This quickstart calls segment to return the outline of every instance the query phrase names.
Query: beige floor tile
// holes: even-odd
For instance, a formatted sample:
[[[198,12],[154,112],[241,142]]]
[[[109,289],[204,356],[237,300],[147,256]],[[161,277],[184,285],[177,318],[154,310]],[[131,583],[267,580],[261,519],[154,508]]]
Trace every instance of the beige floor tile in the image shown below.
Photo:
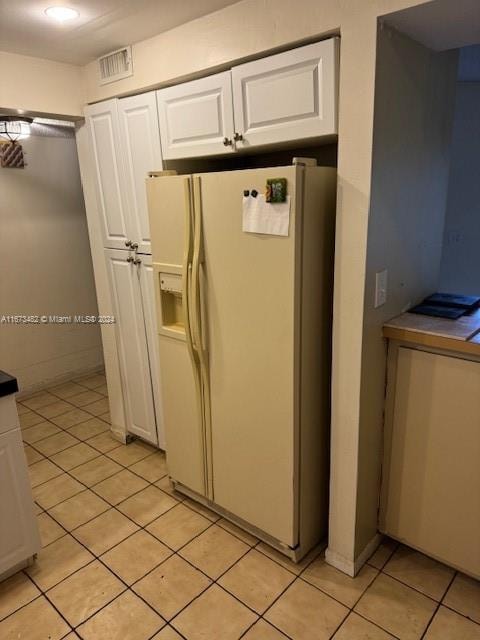
[[[102,561],[110,567],[112,571],[130,585],[144,576],[155,567],[168,558],[172,554],[171,550],[145,531],[142,530],[137,532],[113,548],[102,556]]]
[[[7,618],[0,622],[0,639],[5,640],[59,640],[69,632],[70,628],[50,604],[45,597],[41,596],[26,606]]]
[[[379,573],[376,569],[368,565],[364,565],[357,576],[353,578],[343,573],[326,563],[323,552],[316,560],[310,564],[302,574],[302,578],[311,584],[317,587],[351,609]]]
[[[110,451],[120,446],[123,446],[122,443],[114,439],[109,431],[100,434],[94,437],[87,440],[88,444],[103,453]]]
[[[44,421],[32,427],[22,431],[22,438],[24,442],[34,445],[36,443],[46,438],[55,434],[61,433],[60,429],[49,421]]]
[[[84,406],[84,409],[94,416],[99,416],[109,411],[109,403],[108,399],[102,396],[101,399],[94,402],[90,404]]]
[[[59,399],[47,391],[37,393],[30,397],[22,400],[22,404],[30,409],[35,411],[39,408],[46,406],[55,402]]]
[[[66,534],[65,530],[50,517],[46,511],[37,516],[37,521],[39,528],[42,547],[45,547]]]
[[[66,530],[71,531],[91,520],[110,508],[109,504],[89,490],[84,490],[50,509],[49,512]]]
[[[44,455],[48,457],[53,455],[78,443],[78,440],[68,433],[63,431],[35,443],[35,448],[41,452]]]
[[[252,547],[256,545],[259,541],[256,537],[245,531],[236,525],[229,521],[224,518],[222,518],[216,522],[220,526],[226,530],[234,535],[245,543]]]
[[[49,589],[74,572],[93,560],[93,556],[75,540],[71,536],[67,534],[49,545],[40,551],[34,564],[26,570],[40,589],[45,590]]]
[[[81,569],[56,586],[49,590],[47,595],[51,602],[73,627],[77,626],[125,590],[123,583],[98,561],[94,561]]]
[[[480,624],[480,582],[469,577],[463,574],[457,574],[443,601],[444,604]]]
[[[249,550],[248,546],[237,538],[233,536],[223,529],[214,524],[184,547],[179,552],[182,556],[212,578],[216,579],[229,568]]]
[[[198,502],[195,501],[185,496],[183,501],[185,505],[199,513],[203,516],[208,519],[212,522],[216,522],[220,519],[219,515],[207,507]]]
[[[401,545],[396,551],[383,569],[384,572],[438,601],[442,599],[456,571],[408,547]]]
[[[108,424],[98,418],[89,416],[91,417],[87,420],[75,425],[67,431],[82,441],[87,440],[93,437],[111,430]]]
[[[264,542],[260,542],[256,549],[264,554],[271,559],[282,565],[285,568],[298,576],[323,550],[323,547],[313,548],[300,562],[295,563],[282,553],[271,547]]]
[[[333,636],[333,640],[395,640],[393,636],[353,612],[352,612],[341,626],[337,633]]]
[[[40,591],[23,572],[19,572],[0,583],[0,621],[4,618],[33,600],[40,595]]]
[[[96,493],[106,500],[112,505],[116,505],[136,493],[148,486],[147,482],[125,469],[94,486],[94,489]]]
[[[178,631],[190,640],[202,640],[207,638],[211,640],[236,640],[255,622],[256,616],[238,601],[216,585],[212,586],[193,602],[175,618],[172,624]]]
[[[130,591],[126,591],[112,602],[79,627],[79,632],[84,640],[117,640],[121,639],[136,640],[149,640],[153,634],[165,624],[161,617]]]
[[[112,459],[124,466],[130,466],[142,459],[145,458],[155,451],[155,449],[149,445],[139,441],[135,441],[127,445],[125,445],[110,452],[107,455]]]
[[[433,600],[412,589],[388,576],[380,574],[371,586],[362,597],[355,608],[357,612],[402,640],[419,640],[437,606]]]
[[[266,613],[264,617],[286,634],[296,640],[328,640],[344,619],[348,613],[348,609],[314,587],[302,581],[297,579]]]
[[[152,638],[152,640],[183,640],[182,636],[179,635],[173,628],[169,626],[165,626],[161,631]]]
[[[50,459],[58,466],[65,470],[69,470],[99,456],[99,452],[95,449],[84,443],[80,443],[56,454],[52,455]]]
[[[45,509],[49,509],[59,503],[84,490],[84,487],[78,482],[65,473],[36,487],[32,491],[34,499],[39,505]]]
[[[136,494],[119,504],[117,508],[141,526],[145,526],[176,505],[177,501],[154,486],[150,486]]]
[[[63,473],[61,469],[47,459],[44,459],[31,465],[28,469],[30,481],[32,488],[37,486]]]
[[[99,417],[103,420],[111,424],[111,420],[110,411],[108,411],[103,414],[100,414]]]
[[[110,509],[74,531],[75,537],[92,551],[96,555],[102,554],[126,538],[137,530],[139,527],[114,509]]]
[[[24,414],[30,412],[30,409],[19,402],[17,400],[17,411],[19,416]]]
[[[174,507],[147,526],[147,530],[171,548],[177,550],[189,542],[196,536],[200,534],[212,524],[209,520],[182,504],[179,504]]]
[[[80,637],[74,632],[72,632],[70,633],[61,640],[80,640]]]
[[[425,640],[480,640],[480,626],[464,617],[442,606],[440,606],[424,637]]]
[[[379,546],[369,559],[367,563],[381,571],[394,552],[398,547],[399,543],[390,538],[385,537],[382,541]]]
[[[209,579],[178,556],[172,556],[133,586],[133,590],[152,606],[164,619],[169,620],[203,591],[212,583]]]
[[[76,408],[72,408],[72,409],[58,416],[54,417],[51,421],[56,425],[63,429],[67,429],[81,422],[88,420],[91,416],[86,412],[80,409]]]
[[[100,456],[71,470],[71,474],[81,482],[90,487],[117,473],[122,470],[122,467],[105,456]]]
[[[85,387],[89,389],[94,389],[106,383],[105,375],[101,374],[96,374],[78,379],[78,383]]]
[[[103,397],[102,395],[91,390],[84,390],[76,395],[70,397],[68,401],[77,407],[82,407],[102,399]]]
[[[49,389],[50,393],[51,393],[62,399],[67,399],[80,393],[86,389],[75,382],[67,382],[53,387]]]
[[[22,430],[33,426],[45,420],[45,418],[37,413],[33,411],[28,410],[28,413],[26,413],[19,415],[19,419],[20,425]]]
[[[56,401],[43,407],[42,407],[35,410],[46,419],[50,419],[55,417],[70,410],[72,405],[62,400],[58,400],[56,397]]]
[[[38,452],[33,448],[25,443],[24,448],[24,450],[27,461],[27,464],[30,465],[34,464],[39,461],[44,459],[44,456]]]
[[[166,457],[163,452],[157,452],[130,466],[130,470],[148,481],[152,483],[167,475]]]
[[[36,515],[38,515],[44,511],[42,507],[41,507],[35,502],[33,503],[34,509],[35,516]]]
[[[179,492],[174,489],[170,480],[168,476],[166,476],[161,479],[155,483],[155,487],[156,486],[173,497],[178,501],[185,501],[185,496]]]
[[[102,394],[104,396],[108,396],[108,388],[106,384],[102,384],[101,386],[97,387],[95,387],[95,391],[98,393]]]
[[[220,578],[219,584],[256,612],[262,614],[287,587],[296,578],[293,574],[257,551],[251,550]]]
[[[248,630],[246,634],[242,636],[242,640],[286,640],[286,636],[264,620],[260,619]]]

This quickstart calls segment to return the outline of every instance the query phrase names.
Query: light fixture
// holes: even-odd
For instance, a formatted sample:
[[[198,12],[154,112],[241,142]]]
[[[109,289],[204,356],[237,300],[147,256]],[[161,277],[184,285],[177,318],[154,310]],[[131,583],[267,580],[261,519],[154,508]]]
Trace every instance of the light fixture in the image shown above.
[[[45,14],[50,18],[62,23],[68,21],[78,18],[80,14],[76,9],[68,7],[60,6],[53,6],[45,9]]]
[[[13,142],[27,138],[30,134],[30,125],[34,119],[21,116],[14,116],[0,115],[0,138]]]

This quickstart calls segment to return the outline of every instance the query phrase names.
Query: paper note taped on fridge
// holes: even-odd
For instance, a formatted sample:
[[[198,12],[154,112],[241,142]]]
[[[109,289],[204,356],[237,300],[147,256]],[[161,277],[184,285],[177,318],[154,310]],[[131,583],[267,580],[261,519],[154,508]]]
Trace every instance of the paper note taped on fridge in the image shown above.
[[[286,196],[286,202],[280,203],[267,203],[264,195],[259,194],[257,197],[247,196],[243,196],[243,222],[242,229],[244,232],[283,236],[289,236],[290,204],[290,195]]]

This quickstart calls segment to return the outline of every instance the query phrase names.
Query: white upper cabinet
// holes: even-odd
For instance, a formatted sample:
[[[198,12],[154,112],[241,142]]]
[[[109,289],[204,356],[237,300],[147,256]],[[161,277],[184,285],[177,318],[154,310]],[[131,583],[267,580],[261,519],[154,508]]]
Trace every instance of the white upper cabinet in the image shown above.
[[[235,151],[233,140],[233,119],[231,73],[227,72],[217,74],[157,91],[157,96],[163,155],[164,159],[214,155],[227,153]]]
[[[151,253],[150,236],[145,183],[149,171],[162,169],[162,161],[155,91],[118,100],[118,108],[120,143],[125,172],[124,188],[126,205],[128,209],[128,218],[127,222],[129,239],[138,244],[138,253]]]
[[[99,211],[102,223],[104,246],[111,248],[125,248],[125,242],[129,239],[128,216],[122,195],[123,171],[119,149],[119,126],[117,104],[117,100],[114,99],[86,107],[85,114],[89,125],[96,178]]]
[[[337,99],[339,38],[330,39],[234,67],[232,73],[235,132],[244,137],[236,143],[238,149],[328,135],[337,134]]]

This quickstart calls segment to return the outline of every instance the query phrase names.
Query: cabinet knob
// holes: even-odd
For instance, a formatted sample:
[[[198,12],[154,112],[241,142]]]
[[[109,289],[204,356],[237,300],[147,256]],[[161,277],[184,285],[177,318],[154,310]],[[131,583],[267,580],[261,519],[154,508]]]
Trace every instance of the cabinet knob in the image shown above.
[[[137,265],[141,264],[142,260],[138,258],[137,258],[133,260],[133,264],[136,265]]]
[[[234,135],[234,142],[243,141],[243,135],[237,132],[235,132]]]
[[[134,262],[134,258],[132,256],[128,256],[126,260],[128,263],[132,263]]]
[[[131,242],[130,245],[131,249],[135,251],[138,249],[138,243],[135,243]]]
[[[228,138],[229,137],[224,137],[223,142],[224,146],[229,146],[233,145],[233,143],[232,139]]]
[[[131,247],[132,245],[132,241],[128,240],[125,241],[125,246],[127,247]]]

